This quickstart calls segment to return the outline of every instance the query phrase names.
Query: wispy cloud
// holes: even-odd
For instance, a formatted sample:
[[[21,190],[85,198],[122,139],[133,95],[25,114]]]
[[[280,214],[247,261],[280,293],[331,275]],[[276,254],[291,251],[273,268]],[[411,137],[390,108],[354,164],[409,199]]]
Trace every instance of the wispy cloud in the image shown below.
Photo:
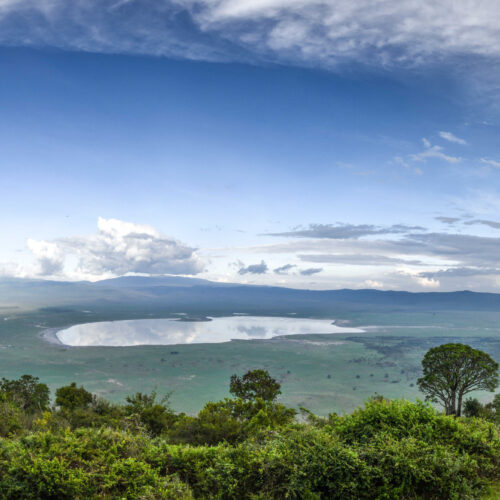
[[[439,216],[438,216],[434,219],[448,225],[453,225],[462,220],[461,219],[460,217]]]
[[[270,236],[281,236],[303,238],[320,238],[335,239],[358,238],[371,235],[394,234],[400,234],[407,233],[411,231],[415,231],[424,230],[424,228],[419,226],[409,226],[401,224],[397,224],[385,227],[378,226],[367,224],[356,225],[350,224],[311,224],[307,227],[303,228],[296,228],[290,231],[275,233],[269,233]]]
[[[316,274],[317,274],[323,271],[323,268],[309,268],[307,269],[301,270],[300,273],[303,276],[310,276]]]
[[[500,229],[500,222],[483,219],[475,219],[466,222],[463,224],[469,225],[480,224],[488,226],[495,229]]]
[[[351,254],[302,254],[298,256],[301,261],[308,262],[355,265],[358,266],[393,266],[397,264],[412,265],[425,265],[421,260],[414,260],[390,257],[384,255],[364,254],[359,254],[353,253]]]
[[[499,168],[500,168],[500,161],[493,160],[484,158],[481,158],[481,162],[494,167]]]
[[[462,158],[449,155],[445,154],[442,147],[437,145],[433,145],[425,138],[423,138],[424,150],[419,153],[411,155],[410,158],[413,161],[425,161],[430,158],[435,158],[443,160],[449,163],[458,163],[462,161]]]
[[[296,265],[289,264],[285,264],[285,265],[278,267],[273,270],[274,273],[280,275],[285,275],[289,273],[292,269],[296,267]]]
[[[470,57],[476,60],[495,61],[500,54],[498,39],[498,20],[500,6],[496,0],[484,0],[479,3],[466,0],[403,0],[397,1],[351,0],[164,0],[153,2],[146,0],[123,1],[113,0],[3,0],[0,4],[0,40],[7,44],[55,46],[67,49],[119,53],[136,53],[219,60],[250,58],[331,67],[348,62],[355,62],[384,68],[427,66],[448,61],[450,67],[460,67],[456,62],[458,58]]]
[[[462,145],[467,145],[467,142],[463,139],[456,136],[453,133],[444,131],[440,131],[439,134],[441,138],[450,142]]]
[[[420,273],[420,277],[431,278],[443,278],[456,277],[461,278],[473,276],[492,276],[500,274],[500,269],[493,268],[489,268],[455,267],[445,269],[441,269],[437,271],[429,272],[424,272]]]

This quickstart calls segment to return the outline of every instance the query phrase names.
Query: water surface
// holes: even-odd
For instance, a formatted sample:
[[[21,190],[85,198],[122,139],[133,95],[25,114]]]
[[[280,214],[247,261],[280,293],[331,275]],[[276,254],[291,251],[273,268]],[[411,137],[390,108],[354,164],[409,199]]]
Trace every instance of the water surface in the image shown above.
[[[276,317],[244,316],[233,316],[229,317],[214,318],[210,321],[182,321],[178,319],[148,319],[99,322],[75,325],[69,328],[57,332],[58,339],[64,344],[72,346],[118,346],[161,345],[227,342],[234,339],[248,340],[257,339],[268,339],[283,335],[310,334],[326,334],[356,332],[363,331],[358,329],[336,326],[329,320]]]

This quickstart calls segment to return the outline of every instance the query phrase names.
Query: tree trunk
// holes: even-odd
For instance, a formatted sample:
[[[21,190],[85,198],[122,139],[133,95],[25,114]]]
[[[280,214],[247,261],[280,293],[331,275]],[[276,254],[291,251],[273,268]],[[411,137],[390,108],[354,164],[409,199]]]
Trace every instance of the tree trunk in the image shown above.
[[[463,394],[461,393],[460,392],[458,400],[458,404],[456,416],[459,417],[461,416],[462,402]]]
[[[455,415],[456,413],[456,398],[455,394],[454,394],[451,399],[448,407],[446,411],[446,414],[449,415]]]

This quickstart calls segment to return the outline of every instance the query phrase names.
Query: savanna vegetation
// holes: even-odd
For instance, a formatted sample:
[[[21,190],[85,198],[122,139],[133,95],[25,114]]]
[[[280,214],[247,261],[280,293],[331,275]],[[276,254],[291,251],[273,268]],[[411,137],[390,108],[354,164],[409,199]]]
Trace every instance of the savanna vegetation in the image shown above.
[[[195,416],[173,412],[168,395],[160,399],[155,392],[130,395],[120,405],[101,399],[75,383],[57,389],[52,404],[47,386],[35,377],[26,375],[17,380],[1,379],[0,388],[0,498],[52,499],[74,498],[271,499],[443,499],[494,498],[500,483],[500,393],[486,404],[470,398],[465,400],[461,417],[462,400],[473,383],[493,392],[498,382],[498,366],[491,365],[489,359],[458,344],[449,344],[425,357],[420,384],[430,400],[443,402],[445,413],[441,413],[427,402],[413,402],[373,397],[351,414],[320,417],[304,409],[299,412],[278,402],[281,384],[262,369],[231,377],[229,388],[232,397],[209,403]]]

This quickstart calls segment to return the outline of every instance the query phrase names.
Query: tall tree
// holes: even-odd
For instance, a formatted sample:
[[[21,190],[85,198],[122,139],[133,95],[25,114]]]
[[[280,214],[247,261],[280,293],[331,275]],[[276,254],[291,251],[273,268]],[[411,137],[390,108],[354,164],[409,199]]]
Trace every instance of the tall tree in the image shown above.
[[[417,382],[420,390],[426,394],[426,398],[434,402],[440,402],[444,407],[447,415],[461,416],[463,396],[475,390],[483,390],[494,391],[498,384],[498,363],[493,360],[489,354],[460,343],[450,343],[431,348],[426,354],[422,362],[423,370],[423,375]]]

